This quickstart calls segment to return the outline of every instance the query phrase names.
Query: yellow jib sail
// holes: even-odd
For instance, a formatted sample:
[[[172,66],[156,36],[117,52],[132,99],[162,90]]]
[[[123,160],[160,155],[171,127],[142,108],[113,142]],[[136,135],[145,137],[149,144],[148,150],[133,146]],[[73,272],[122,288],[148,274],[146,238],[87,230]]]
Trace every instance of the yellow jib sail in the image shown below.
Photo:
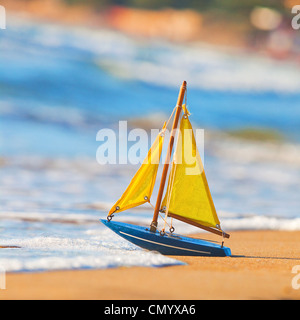
[[[174,214],[208,227],[215,227],[219,228],[220,223],[218,218],[208,185],[202,162],[198,151],[192,127],[187,115],[182,117],[180,125],[180,132],[169,178],[167,190],[166,194],[161,206],[162,209],[170,214]]]
[[[161,157],[162,149],[164,138],[164,134],[160,134],[159,134],[150,149],[148,153],[141,166],[134,176],[129,185],[121,197],[109,211],[109,215],[115,212],[120,212],[143,204],[150,201],[150,198],[152,194],[155,182],[160,159]],[[162,131],[163,133],[165,129],[165,124]]]

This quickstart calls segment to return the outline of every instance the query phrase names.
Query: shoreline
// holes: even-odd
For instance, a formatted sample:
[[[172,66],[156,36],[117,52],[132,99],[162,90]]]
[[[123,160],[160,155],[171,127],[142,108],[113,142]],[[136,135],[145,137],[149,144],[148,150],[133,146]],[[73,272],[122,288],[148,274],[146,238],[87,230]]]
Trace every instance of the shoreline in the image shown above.
[[[125,5],[119,5],[103,6],[98,9],[88,4],[80,3],[69,5],[66,2],[58,0],[45,0],[41,1],[35,0],[24,1],[20,0],[4,0],[3,6],[10,12],[21,16],[26,16],[41,22],[56,23],[73,26],[84,26],[94,28],[105,28],[117,31],[139,39],[160,39],[172,42],[184,44],[203,42],[211,45],[234,49],[243,50],[253,53],[255,50],[254,46],[263,54],[267,53],[277,59],[286,58],[287,54],[286,52],[277,51],[272,48],[266,47],[260,43],[254,45],[250,39],[256,30],[249,21],[245,20],[241,23],[241,20],[234,21],[228,14],[224,16],[217,13],[202,11],[198,11],[194,9],[176,9],[171,6],[158,9],[152,9],[129,7]]]
[[[35,0],[26,1],[18,0],[4,0],[2,4],[7,10],[7,12],[15,14],[42,22],[56,23],[73,26],[84,26],[94,28],[102,28],[116,31],[141,40],[148,39],[159,39],[182,44],[203,43],[232,50],[244,51],[250,54],[257,53],[263,56],[267,56],[275,60],[294,60],[298,65],[299,61],[298,48],[295,44],[282,46],[277,42],[284,32],[284,37],[288,37],[291,43],[296,40],[296,32],[293,36],[283,27],[272,30],[262,30],[256,27],[247,19],[233,19],[228,13],[223,15],[217,12],[205,11],[199,11],[191,9],[175,9],[171,7],[161,8],[156,10],[128,7],[120,5],[104,6],[98,9],[83,3],[69,5],[60,0],[45,0],[41,1]]]
[[[185,262],[187,265],[162,267],[124,267],[107,269],[87,270],[56,271],[35,273],[6,273],[6,290],[0,290],[0,300],[11,299],[70,299],[129,300],[192,299],[196,300],[217,299],[276,299],[300,299],[300,289],[293,288],[292,281],[297,284],[297,275],[292,272],[294,267],[300,265],[300,231],[233,231],[230,239],[225,241],[225,245],[231,248],[232,256],[223,258],[217,257],[173,257],[176,259]],[[198,236],[202,238],[203,234],[198,234]]]
[[[241,26],[231,20],[227,19],[218,22],[221,26],[211,22],[212,16],[190,9],[175,9],[171,7],[161,8],[156,10],[146,9],[115,5],[105,6],[98,8],[82,3],[69,5],[63,1],[57,0],[45,0],[41,2],[34,0],[27,1],[17,0],[4,1],[3,5],[9,12],[40,21],[52,23],[58,23],[73,26],[83,26],[95,28],[105,28],[121,32],[133,37],[151,39],[156,38],[183,43],[202,41],[216,45],[232,46],[239,48],[245,48],[246,44],[246,35],[249,30],[248,24]]]

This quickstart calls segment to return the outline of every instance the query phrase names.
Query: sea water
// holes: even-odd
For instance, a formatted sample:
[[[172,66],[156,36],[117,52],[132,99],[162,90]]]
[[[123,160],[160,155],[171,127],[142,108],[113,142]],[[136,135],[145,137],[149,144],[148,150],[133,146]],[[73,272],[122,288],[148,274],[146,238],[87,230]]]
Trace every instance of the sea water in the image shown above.
[[[179,264],[182,262],[151,252],[147,252],[120,238],[99,222],[125,189],[138,166],[134,165],[100,165],[95,158],[100,143],[96,139],[97,131],[106,127],[117,131],[119,120],[143,124],[160,128],[175,106],[179,87],[184,79],[188,82],[188,102],[194,127],[204,129],[204,160],[207,178],[223,229],[227,231],[251,229],[300,230],[300,109],[299,105],[300,75],[299,65],[292,61],[276,61],[266,57],[200,44],[183,45],[154,40],[137,40],[109,30],[97,30],[38,23],[16,16],[11,16],[6,29],[0,33],[0,232],[0,246],[17,246],[0,250],[0,264],[7,271],[30,271],[113,267],[124,266],[161,266]],[[126,213],[120,213],[115,219],[149,226],[152,216],[152,207],[145,205]],[[248,128],[266,131],[275,139],[248,140],[239,138],[239,134]],[[176,232],[189,234],[200,230],[176,221]],[[153,200],[157,192],[156,185]]]

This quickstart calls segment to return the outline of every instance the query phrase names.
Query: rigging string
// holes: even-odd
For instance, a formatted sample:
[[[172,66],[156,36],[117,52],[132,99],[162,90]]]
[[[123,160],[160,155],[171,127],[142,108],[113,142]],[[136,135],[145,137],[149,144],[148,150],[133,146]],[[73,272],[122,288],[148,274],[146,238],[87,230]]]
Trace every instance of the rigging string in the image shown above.
[[[168,223],[165,219],[160,213],[159,211],[159,215],[161,219],[165,221],[165,225],[166,223],[170,228],[171,230],[172,226],[172,221],[170,226],[170,224],[168,224]],[[148,202],[149,204],[153,209],[154,211],[155,208],[151,202],[150,201]],[[162,231],[166,230],[164,229],[164,228],[160,230]],[[174,218],[171,218],[171,222],[173,219]]]
[[[164,226],[161,230],[161,232],[165,233],[166,224],[169,227],[171,232],[173,232],[174,228],[172,224],[173,222],[173,218],[171,218],[171,222],[170,225],[167,221],[169,207],[171,195],[171,191],[173,186],[175,175],[176,167],[175,168],[173,173],[173,166],[177,166],[176,165],[175,161],[173,156],[172,166],[171,164],[171,170],[170,185],[168,185],[167,196],[167,204],[165,213],[165,217],[164,217],[159,213],[160,218],[164,221]],[[173,116],[175,111],[179,106],[180,105],[176,105],[173,110],[171,115],[166,123],[165,127],[160,133],[160,134],[164,134],[169,124],[169,123]],[[184,116],[188,116],[187,110],[188,109],[184,108]],[[187,104],[187,95],[185,92],[185,107]],[[148,202],[153,209],[155,209],[155,208],[149,200]],[[177,140],[177,144],[175,145],[178,145],[179,138],[179,134],[178,133]]]
[[[222,242],[221,247],[223,248],[225,240],[225,233],[220,226],[220,230],[222,231]]]
[[[173,157],[173,158],[170,171],[170,175],[169,180],[170,180],[170,184],[168,184],[167,195],[166,193],[167,199],[167,201],[165,211],[165,218],[161,217],[164,221],[164,226],[162,230],[164,232],[167,224],[169,226],[171,234],[175,230],[172,224],[173,222],[173,218],[171,218],[171,225],[169,225],[167,221],[171,197],[171,193],[172,191],[175,178],[176,167],[177,165],[175,157],[177,151],[180,135],[180,130],[177,134],[176,147]],[[189,114],[187,110],[187,90],[185,93],[185,108],[183,108],[184,112],[184,115],[180,116],[186,118],[190,115]],[[177,105],[174,109],[171,116],[167,122],[168,124],[176,108],[180,107]],[[174,171],[173,169],[174,166]]]
[[[164,222],[164,226],[163,229],[164,231],[167,223],[167,219],[169,210],[170,201],[171,197],[171,192],[173,187],[175,175],[176,168],[176,164],[173,158],[171,169],[170,184],[168,185],[167,194],[167,200],[165,212],[165,217],[163,218]],[[171,219],[171,226],[167,225],[171,228],[172,228],[172,220],[174,219]],[[173,171],[173,167],[174,165],[174,169]]]
[[[170,232],[173,229],[174,232],[174,227],[172,226],[173,218],[171,218],[171,228],[170,226],[167,222],[167,220],[169,209],[171,197],[171,193],[173,188],[175,177],[176,167],[177,165],[175,157],[177,153],[177,150],[179,142],[180,134],[183,134],[179,132],[177,133],[176,148],[173,157],[173,158],[170,171],[170,176],[169,181],[170,179],[170,184],[168,185],[167,194],[167,200],[165,212],[164,225],[164,226],[162,230],[164,231],[167,223],[170,228]],[[184,113],[181,117],[187,118],[189,115],[189,114],[187,110],[187,93],[185,93],[185,104]],[[174,166],[174,171],[173,169]]]
[[[173,116],[175,111],[179,106],[177,104],[173,109],[173,110],[167,122],[166,123],[165,127],[161,130],[160,134],[163,135],[164,135],[167,128]],[[160,231],[164,232],[166,224],[170,227],[170,231],[172,228],[174,229],[172,226],[172,220],[174,219],[171,219],[171,226],[167,223],[166,219],[160,214],[160,212],[158,213],[161,219],[164,220],[164,228]],[[148,202],[149,204],[152,208],[154,211],[155,209],[155,208],[151,202],[150,203],[150,198]]]
[[[172,113],[169,118],[166,124],[166,129],[171,119],[172,118],[175,111],[178,106],[176,105],[173,110]]]

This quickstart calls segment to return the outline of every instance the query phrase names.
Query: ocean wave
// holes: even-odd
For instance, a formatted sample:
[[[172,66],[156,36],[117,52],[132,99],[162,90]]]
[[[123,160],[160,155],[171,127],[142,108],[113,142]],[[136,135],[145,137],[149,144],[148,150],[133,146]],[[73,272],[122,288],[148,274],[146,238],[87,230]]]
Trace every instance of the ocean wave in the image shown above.
[[[32,102],[30,106],[24,105],[24,102],[16,100],[12,101],[0,100],[1,107],[0,112],[0,116],[3,119],[10,119],[24,121],[24,124],[27,123],[33,122],[45,124],[49,124],[66,128],[89,129],[93,128],[97,129],[105,124],[110,124],[103,116],[74,107],[72,108],[61,105],[51,105],[39,104]]]
[[[241,213],[253,212],[257,214],[287,217],[295,216],[298,212],[299,198],[297,192],[299,188],[299,179],[300,148],[298,144],[285,143],[252,142],[220,136],[205,135],[204,163],[211,190],[217,210],[234,210]],[[36,156],[23,156],[16,157],[1,157],[1,195],[2,211],[13,212],[25,211],[30,213],[39,211],[44,212],[64,211],[69,212],[77,212],[81,210],[87,214],[93,211],[107,212],[113,204],[123,193],[139,166],[128,163],[123,165],[115,164],[100,165],[95,158],[86,157],[70,158],[51,158]],[[139,208],[137,212],[148,212],[152,208],[146,205]],[[155,184],[152,202],[154,202],[159,183]],[[162,166],[159,167],[158,178],[161,174]],[[163,153],[162,159],[166,158]]]
[[[230,159],[234,162],[247,163],[253,162],[258,163],[283,164],[287,166],[291,166],[297,168],[300,166],[300,144],[287,141],[264,141],[245,139],[237,137],[233,137],[225,132],[219,131],[205,130],[205,146],[210,154],[216,157]]]
[[[264,56],[246,53],[241,50],[217,47],[202,43],[198,43],[187,45],[179,45],[171,43],[152,40],[141,42],[112,30],[102,29],[97,30],[77,27],[71,27],[48,24],[39,24],[23,20],[22,24],[11,16],[9,33],[14,33],[20,28],[31,37],[29,43],[33,49],[37,45],[50,49],[54,47],[56,55],[60,47],[59,54],[64,57],[68,54],[68,50],[75,50],[77,57],[84,53],[92,55],[99,66],[118,77],[135,80],[167,87],[178,87],[178,83],[182,83],[182,79],[187,80],[191,87],[212,90],[229,90],[258,92],[271,91],[286,93],[298,93],[300,88],[300,68],[296,63],[280,61],[279,62]],[[9,45],[13,45],[12,41],[3,39],[5,48],[9,50]],[[150,57],[146,53],[145,47],[154,54]]]
[[[96,214],[82,213],[55,212],[24,212],[18,211],[20,212],[14,211],[0,211],[0,219],[3,220],[21,221],[34,222],[44,222],[57,223],[82,224],[89,224],[93,223],[98,222],[99,218]]]
[[[283,217],[267,216],[251,214],[240,214],[232,212],[219,211],[218,215],[222,223],[222,227],[226,230],[230,231],[251,230],[267,230],[296,231],[300,230],[300,217],[293,217],[287,218]],[[102,226],[99,221],[99,219],[105,219],[111,204],[107,204],[101,207],[108,209],[101,212],[95,211],[91,213],[47,212],[0,212],[0,219],[4,220],[51,223],[78,225],[92,224]],[[117,217],[113,218],[118,221],[146,226],[150,225],[153,212],[151,208],[145,210],[139,209],[131,210],[131,213],[120,213]],[[173,223],[176,228],[176,233],[187,234],[202,232],[202,230],[193,226],[174,220]],[[163,220],[160,218],[160,224],[163,224]]]
[[[300,231],[300,217],[296,218],[280,218],[276,217],[260,216],[255,215],[247,217],[242,217],[235,219],[223,219],[222,224],[225,230],[239,231],[242,230],[269,230],[292,231]]]
[[[219,65],[213,66],[208,70],[206,65],[210,62],[205,60],[204,65],[197,65],[197,61],[184,65],[180,56],[177,59],[182,62],[180,67],[168,64],[169,60],[164,60],[160,62],[138,61],[117,61],[105,59],[98,61],[99,66],[114,75],[122,78],[141,81],[147,83],[169,87],[177,87],[181,79],[186,79],[191,88],[219,91],[258,92],[266,92],[273,91],[283,93],[298,93],[300,88],[299,75],[300,71],[298,67],[293,68],[279,66],[274,62],[262,61],[259,58],[256,63],[249,63],[246,59],[233,68],[233,61],[237,58],[231,57],[232,61],[229,65],[226,56],[220,58]],[[201,48],[199,48],[199,54],[201,54]],[[198,73],[194,71],[198,69]]]

